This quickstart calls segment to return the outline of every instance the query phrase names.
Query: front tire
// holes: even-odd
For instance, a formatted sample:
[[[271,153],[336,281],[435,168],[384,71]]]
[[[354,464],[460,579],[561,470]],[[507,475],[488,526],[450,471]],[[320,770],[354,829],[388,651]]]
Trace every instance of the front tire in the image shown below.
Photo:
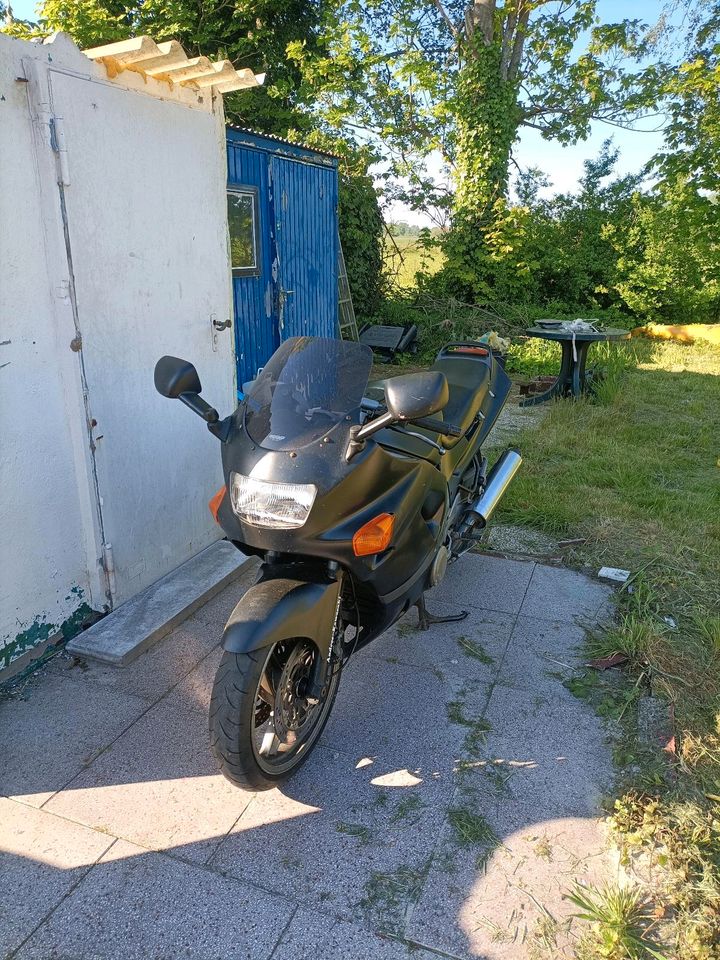
[[[298,769],[311,753],[330,714],[339,682],[340,668],[336,665],[326,685],[326,696],[316,703],[303,694],[302,684],[306,682],[319,651],[309,640],[295,639],[276,643],[272,647],[241,654],[224,651],[214,682],[209,715],[211,748],[224,776],[234,784],[244,789],[261,790],[274,788]]]

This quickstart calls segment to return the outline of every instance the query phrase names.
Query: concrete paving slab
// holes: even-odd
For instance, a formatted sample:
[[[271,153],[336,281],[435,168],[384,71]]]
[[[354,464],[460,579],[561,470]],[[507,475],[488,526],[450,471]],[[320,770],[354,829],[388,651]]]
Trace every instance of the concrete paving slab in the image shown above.
[[[109,852],[18,953],[18,960],[47,960],[52,957],[80,960],[175,960],[180,957],[198,957],[204,960],[267,960],[291,917],[294,905],[242,883],[121,841],[116,842]]]
[[[12,800],[0,797],[0,915],[0,956],[7,956],[20,946],[50,911],[54,909],[113,842],[113,838],[101,835],[81,826],[63,821],[45,812]]]
[[[531,698],[528,693],[499,686],[494,690],[485,718],[489,727],[484,746],[485,755],[496,774],[505,781],[506,797],[498,796],[497,809],[517,810],[518,821],[526,818],[528,809],[534,816],[549,819],[565,816],[598,816],[602,796],[612,783],[612,767],[603,724],[586,704],[577,700],[552,700],[539,694]]]
[[[129,694],[89,684],[81,689],[76,682],[58,677],[38,675],[25,689],[23,695],[0,703],[0,794],[17,797],[38,807],[82,770],[148,708],[147,702]]]
[[[179,711],[176,705],[163,701],[152,709],[107,751],[47,804],[48,811],[152,849],[173,851],[178,855],[195,862],[206,861],[246,807],[252,796],[230,784],[218,771],[208,746],[207,718],[194,711]]]
[[[82,958],[203,956],[268,957],[279,958],[321,956],[401,960],[410,948],[423,960],[436,956],[533,960],[565,957],[567,938],[561,880],[608,875],[596,819],[598,798],[612,776],[603,727],[586,704],[570,696],[553,673],[551,658],[571,657],[582,631],[574,622],[572,575],[560,570],[561,619],[517,615],[538,567],[488,556],[466,556],[428,602],[439,614],[470,606],[469,620],[415,633],[412,616],[353,659],[345,670],[335,708],[319,746],[299,773],[280,790],[245,794],[219,777],[207,745],[207,707],[220,651],[215,643],[239,592],[233,584],[125,671],[95,666],[70,678],[58,666],[30,684],[23,699],[0,705],[0,750],[23,737],[10,767],[37,805],[51,796],[38,788],[68,785],[48,802],[42,816],[119,840],[23,947],[20,956]],[[499,842],[460,847],[447,812],[459,810],[484,816]],[[608,603],[582,577],[577,606],[582,616]],[[491,663],[466,654],[458,642],[460,635],[480,643]],[[553,590],[554,580],[540,573],[533,589]],[[513,609],[479,606],[493,583],[497,588],[488,601]],[[485,720],[476,730],[456,720],[456,710],[470,723]],[[165,696],[150,708],[149,701],[161,689]],[[259,927],[243,930],[260,915]],[[466,737],[477,732],[470,751]]]
[[[219,646],[215,646],[206,656],[168,695],[167,699],[169,703],[176,704],[179,709],[197,710],[207,717],[209,710],[213,684],[223,651]]]
[[[536,564],[520,611],[521,615],[557,621],[580,622],[584,621],[595,622],[601,612],[605,616],[613,590],[606,585],[597,583],[574,571],[563,568]]]
[[[488,820],[497,841],[474,847],[459,847],[450,829],[446,830],[420,899],[405,929],[405,937],[420,944],[468,960],[556,960],[573,957],[579,922],[571,917],[575,908],[563,898],[576,882],[595,883],[606,881],[610,869],[604,850],[604,834],[598,822],[568,817],[545,821],[531,819],[518,829],[504,828],[502,822]]]
[[[519,613],[535,567],[534,562],[510,560],[487,555],[468,553],[456,563],[449,566],[446,577],[438,587],[430,591],[427,597],[428,605],[432,607],[434,600],[455,604],[464,609],[478,609],[515,614]]]
[[[127,665],[122,667],[62,652],[49,661],[46,670],[47,674],[62,676],[81,683],[89,683],[130,693],[145,700],[149,705],[156,702],[185,677],[218,643],[219,639],[208,629],[207,625],[196,617],[191,617]]]
[[[272,960],[317,960],[322,957],[334,960],[437,960],[437,955],[380,936],[365,927],[338,920],[328,920],[327,916],[300,907],[294,917],[273,954]]]
[[[582,661],[579,651],[585,637],[585,630],[581,627],[566,621],[559,622],[521,616],[517,620],[500,669],[499,683],[528,691],[534,696],[541,695],[571,703],[576,698],[563,686],[563,680],[569,678]]]
[[[367,655],[388,661],[413,665],[462,681],[469,680],[479,683],[489,683],[496,674],[509,642],[515,623],[515,615],[474,609],[466,620],[453,623],[433,625],[430,630],[423,631],[418,628],[416,611],[410,612],[393,627],[366,648]],[[452,605],[434,601],[430,609],[439,616],[457,612],[457,608]]]
[[[377,929],[394,932],[402,926],[407,905],[418,894],[453,787],[452,779],[439,779],[370,757],[363,762],[318,747],[301,771],[284,787],[257,795],[210,862],[212,867],[313,906],[323,912],[349,920],[363,919]]]
[[[254,567],[245,567],[246,559],[229,541],[218,541],[119,607],[88,630],[80,634],[66,646],[69,653],[124,666],[172,630],[231,582],[242,576],[254,576]]]
[[[447,705],[457,695],[450,681],[427,670],[400,664],[384,662],[380,670],[377,660],[362,650],[348,665],[343,675],[334,708],[320,740],[325,746],[347,753],[357,761],[369,756],[396,768],[415,770],[424,778],[447,776],[453,772],[463,732],[447,725]]]

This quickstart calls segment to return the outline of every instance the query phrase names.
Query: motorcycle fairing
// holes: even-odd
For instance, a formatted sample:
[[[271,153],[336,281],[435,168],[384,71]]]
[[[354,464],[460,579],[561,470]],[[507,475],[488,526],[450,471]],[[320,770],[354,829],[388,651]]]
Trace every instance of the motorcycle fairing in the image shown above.
[[[287,452],[253,449],[246,443],[231,444],[224,445],[223,454],[226,482],[230,489],[230,474],[234,471],[248,476],[294,483],[315,483],[318,491],[310,516],[302,528],[285,530],[262,527],[239,520],[233,512],[229,495],[223,499],[217,516],[226,536],[246,552],[261,554],[270,550],[289,558],[319,558],[337,562],[361,582],[372,582],[380,596],[394,594],[418,568],[420,556],[431,558],[437,548],[448,497],[447,483],[437,469],[426,461],[412,457],[395,455],[372,441],[349,465],[334,445],[322,443],[300,452],[292,459]],[[384,512],[396,515],[393,544],[383,553],[356,558],[352,546],[352,536],[365,522]]]
[[[245,522],[234,515],[229,496],[224,497],[217,517],[227,537],[246,553],[265,555],[269,550],[275,554],[274,563],[313,564],[313,559],[336,563],[350,574],[366,611],[373,611],[359,646],[382,631],[427,588],[429,567],[445,539],[449,510],[464,471],[468,470],[480,447],[480,436],[486,435],[497,416],[510,386],[507,377],[491,355],[485,357],[441,352],[437,363],[447,375],[458,404],[466,391],[473,393],[475,410],[466,436],[441,458],[431,448],[401,431],[383,430],[365,444],[364,448],[348,462],[345,455],[353,426],[361,422],[359,408],[332,424],[322,437],[294,448],[272,449],[253,441],[246,428],[243,405],[234,413],[229,442],[223,445],[223,467],[228,490],[232,471],[261,480],[303,484],[314,483],[318,492],[308,519],[301,529],[273,529]],[[395,515],[395,529],[391,546],[380,554],[356,558],[352,548],[352,536],[366,521],[383,512]],[[294,615],[294,588],[303,605],[315,594],[299,587],[287,587],[289,610]],[[244,621],[235,618],[239,625],[231,633],[243,638],[261,636]],[[419,445],[425,457],[401,448],[408,442]],[[230,644],[256,642],[245,639],[227,640]],[[258,598],[259,609],[267,601]],[[294,574],[285,579],[294,583]]]

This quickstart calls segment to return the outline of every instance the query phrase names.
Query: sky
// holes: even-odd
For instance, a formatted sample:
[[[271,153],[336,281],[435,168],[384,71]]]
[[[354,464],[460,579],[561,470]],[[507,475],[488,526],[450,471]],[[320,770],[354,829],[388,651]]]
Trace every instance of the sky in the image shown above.
[[[543,140],[538,131],[524,129],[513,153],[520,168],[538,167],[544,171],[552,183],[551,192],[574,190],[583,171],[583,161],[596,156],[604,139],[611,135],[620,151],[618,173],[636,172],[656,153],[662,142],[662,134],[655,132],[643,132],[644,128],[651,128],[657,124],[652,121],[637,124],[638,130],[624,130],[598,123],[594,125],[589,139],[573,146],[566,146]],[[632,16],[654,25],[668,0],[598,0],[598,15],[608,23]],[[429,219],[398,204],[394,204],[385,212],[390,219],[431,226]],[[19,19],[33,19],[37,3],[33,0],[10,0],[14,15]],[[441,164],[438,156],[430,166],[439,175]]]

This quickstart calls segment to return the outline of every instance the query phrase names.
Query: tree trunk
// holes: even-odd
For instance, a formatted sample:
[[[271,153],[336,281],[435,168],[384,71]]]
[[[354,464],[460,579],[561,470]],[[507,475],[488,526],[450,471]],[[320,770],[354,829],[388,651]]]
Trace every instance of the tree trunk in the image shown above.
[[[447,266],[444,272],[453,293],[465,299],[486,299],[490,292],[492,269],[487,239],[505,208],[511,151],[520,123],[517,71],[510,75],[509,64],[518,36],[496,29],[488,32],[486,19],[478,18],[476,2],[466,18],[467,25],[473,17],[476,28],[464,44],[464,63],[460,72],[454,106],[457,132],[456,181],[452,229],[446,241]]]

